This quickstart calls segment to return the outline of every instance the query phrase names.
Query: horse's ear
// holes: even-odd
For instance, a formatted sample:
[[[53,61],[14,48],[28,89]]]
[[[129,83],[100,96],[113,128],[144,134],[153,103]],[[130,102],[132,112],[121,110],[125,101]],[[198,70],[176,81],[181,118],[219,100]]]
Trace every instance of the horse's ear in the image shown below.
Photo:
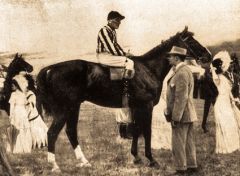
[[[18,54],[17,52],[14,58],[14,59],[18,58]]]
[[[188,26],[185,26],[184,31],[183,29],[183,33],[189,32],[188,31]]]
[[[22,54],[18,57],[21,58],[22,58]]]

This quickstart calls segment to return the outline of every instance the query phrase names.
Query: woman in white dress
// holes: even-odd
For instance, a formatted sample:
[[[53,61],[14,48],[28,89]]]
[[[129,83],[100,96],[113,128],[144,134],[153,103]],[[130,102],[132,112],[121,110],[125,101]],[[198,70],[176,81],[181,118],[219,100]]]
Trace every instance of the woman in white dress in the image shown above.
[[[43,121],[37,110],[36,105],[36,97],[34,93],[34,92],[29,89],[29,80],[25,77],[27,77],[26,72],[20,72],[20,74],[16,76],[16,78],[15,79],[19,81],[19,85],[21,86],[24,91],[24,92],[26,103],[27,116],[29,123],[31,132],[32,142],[32,148],[40,148],[46,146],[47,146],[47,134],[48,128],[44,122]]]
[[[36,97],[34,93],[30,90],[28,90],[26,95],[27,101],[28,118],[29,120],[31,132],[32,138],[32,147],[35,148],[40,148],[46,146],[47,146],[47,134],[48,128],[44,122],[43,121],[37,110],[36,105]]]
[[[163,84],[160,98],[159,103],[155,106],[154,107],[152,115],[152,136],[151,140],[152,140],[151,144],[153,149],[171,149],[171,137],[172,139],[171,132],[171,124],[167,122],[165,117],[164,114],[164,110],[166,107],[166,98],[167,82],[173,73],[173,69],[171,69],[165,78],[163,82]]]
[[[218,58],[214,57],[217,58],[213,60],[212,64],[215,68],[211,68],[215,71],[211,72],[213,73],[213,79],[219,93],[214,106],[214,111],[216,127],[216,145],[215,152],[224,154],[227,153],[231,153],[235,151],[240,149],[240,124],[238,124],[240,117],[240,111],[236,108],[235,104],[234,99],[231,92],[231,84],[230,82],[223,74],[225,67],[227,67],[226,64],[222,63],[227,59],[222,58]]]
[[[12,126],[12,130],[15,131],[15,136],[12,137],[15,138],[10,140],[13,141],[12,146],[12,152],[15,153],[30,153],[31,151],[32,145],[32,141],[30,129],[30,124],[28,120],[28,116],[26,106],[27,103],[25,94],[24,90],[20,84],[18,83],[22,82],[16,77],[14,77],[13,84],[12,83],[13,88],[13,92],[12,93],[9,101],[10,105],[10,122]]]

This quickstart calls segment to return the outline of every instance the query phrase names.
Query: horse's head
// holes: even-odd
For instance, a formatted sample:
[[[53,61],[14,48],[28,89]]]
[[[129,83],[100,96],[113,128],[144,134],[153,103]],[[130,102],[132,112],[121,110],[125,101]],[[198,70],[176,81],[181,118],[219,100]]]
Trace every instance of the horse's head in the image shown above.
[[[158,79],[159,80],[163,80],[168,72],[170,70],[171,66],[168,61],[167,56],[167,54],[171,49],[174,46],[182,47],[187,49],[187,55],[195,59],[195,60],[199,60],[200,57],[206,57],[212,59],[211,53],[193,37],[193,33],[189,31],[187,27],[185,27],[185,29],[181,32],[179,32],[165,41],[162,41],[162,43],[149,51],[145,54],[134,60],[137,61],[141,62],[151,70],[151,71]]]
[[[22,55],[18,56],[20,55],[16,54],[13,60],[9,65],[7,69],[7,75],[5,80],[4,85],[3,91],[4,95],[5,98],[4,98],[3,102],[0,103],[9,114],[9,106],[8,101],[10,97],[12,90],[11,88],[12,82],[13,77],[18,74],[22,71],[31,72],[33,71],[33,66],[31,65],[23,59]]]
[[[188,31],[188,27],[185,27],[185,28],[182,32],[178,33],[174,36],[172,41],[174,45],[188,49],[187,50],[187,55],[193,58],[198,61],[200,57],[206,57],[212,59],[212,56],[208,49],[199,43],[193,36],[194,35],[192,32]]]
[[[33,71],[33,66],[31,65],[27,62],[26,62],[22,56],[21,54],[19,57],[18,53],[17,53],[14,58],[12,62],[10,63],[7,71],[8,75],[12,75],[10,76],[12,77],[16,75],[20,72],[22,71],[31,72]]]
[[[194,35],[192,32],[188,31],[188,27],[184,27],[186,28],[181,32],[179,32],[165,41],[162,41],[162,43],[151,50],[142,56],[144,61],[148,62],[150,60],[157,60],[161,59],[162,60],[167,60],[164,58],[167,58],[167,54],[171,49],[174,46],[182,47],[187,49],[187,55],[194,58],[194,59],[199,60],[200,57],[206,57],[212,59],[212,56],[208,49],[199,43],[193,36]]]

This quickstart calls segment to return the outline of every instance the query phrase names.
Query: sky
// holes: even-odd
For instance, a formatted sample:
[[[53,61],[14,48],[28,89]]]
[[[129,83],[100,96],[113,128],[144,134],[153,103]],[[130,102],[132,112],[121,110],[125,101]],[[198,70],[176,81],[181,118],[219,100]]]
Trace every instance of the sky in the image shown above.
[[[232,41],[240,38],[240,0],[143,0],[43,0],[0,0],[0,52],[10,52],[14,51],[23,52],[46,52],[63,54],[68,55],[77,55],[89,53],[94,53],[96,49],[97,34],[101,27],[107,24],[107,14],[112,10],[117,10],[126,17],[117,31],[118,41],[126,50],[130,50],[134,54],[143,54],[160,43],[176,33],[183,30],[185,26],[188,26],[189,30],[195,33],[195,38],[201,43],[206,46],[217,44],[224,41]]]

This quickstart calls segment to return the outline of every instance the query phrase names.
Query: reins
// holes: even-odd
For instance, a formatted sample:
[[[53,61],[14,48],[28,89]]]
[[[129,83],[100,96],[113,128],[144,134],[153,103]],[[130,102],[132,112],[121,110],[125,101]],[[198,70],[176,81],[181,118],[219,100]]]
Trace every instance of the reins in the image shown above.
[[[181,36],[180,35],[180,39],[182,43],[183,43],[187,50],[191,52],[194,56],[196,58],[199,60],[200,59],[196,53],[195,55],[195,53],[189,46],[185,41],[186,41],[190,38],[188,37],[187,37],[184,39],[183,40]]]

